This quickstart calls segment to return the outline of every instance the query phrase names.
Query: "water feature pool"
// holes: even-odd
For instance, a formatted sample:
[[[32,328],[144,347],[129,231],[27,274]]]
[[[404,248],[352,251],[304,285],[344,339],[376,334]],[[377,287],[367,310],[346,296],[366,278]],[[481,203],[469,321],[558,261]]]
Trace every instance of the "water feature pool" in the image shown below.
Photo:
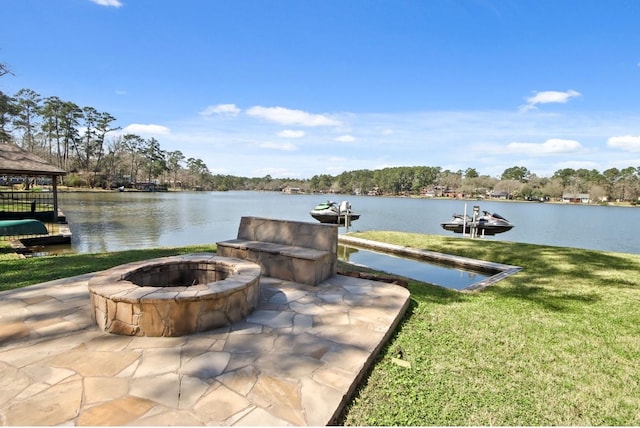
[[[463,257],[363,239],[347,235],[339,235],[338,259],[350,263],[362,265],[372,269],[460,291],[471,291],[480,290],[520,271],[521,267]]]
[[[338,249],[338,259],[343,261],[381,271],[452,289],[461,290],[472,286],[477,283],[486,279],[492,275],[485,273],[451,266],[429,261],[420,261],[385,253],[348,246],[340,245]]]

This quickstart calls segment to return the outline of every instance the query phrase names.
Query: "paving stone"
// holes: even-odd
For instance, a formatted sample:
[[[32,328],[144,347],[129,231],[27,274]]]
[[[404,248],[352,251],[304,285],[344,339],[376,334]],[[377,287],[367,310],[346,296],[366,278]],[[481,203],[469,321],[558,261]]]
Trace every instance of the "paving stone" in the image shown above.
[[[146,349],[167,348],[171,348],[180,347],[188,340],[188,336],[184,336],[180,337],[137,337],[131,338],[131,341],[128,347],[130,349]]]
[[[18,395],[31,384],[32,380],[25,372],[21,371],[16,368],[5,363],[0,363],[0,373],[3,373],[0,377],[0,406]]]
[[[256,334],[252,335],[232,335],[226,342],[224,350],[228,352],[240,353],[247,352],[268,352],[273,349],[275,340],[277,336],[273,334]]]
[[[352,325],[348,327],[337,325],[323,325],[311,329],[309,333],[337,343],[370,351],[372,351],[378,343],[379,344],[383,336],[383,332],[374,331],[366,326]]]
[[[254,365],[256,361],[263,353],[257,352],[246,352],[240,353],[233,354],[231,359],[225,371],[225,372],[229,372],[250,366]]]
[[[59,340],[39,342],[31,344],[21,343],[23,346],[12,349],[4,350],[0,349],[0,360],[16,367],[23,367],[45,359],[53,355],[66,352],[72,347],[78,346],[78,342],[71,344],[67,343],[66,345]],[[75,336],[74,340],[81,340],[83,339]]]
[[[259,334],[263,333],[263,326],[258,324],[245,322],[238,322],[230,326],[230,332],[234,333],[233,336],[242,335],[250,335]]]
[[[323,313],[315,316],[313,320],[317,320],[315,325],[338,325],[347,326],[351,324],[351,313],[347,311],[338,312]]]
[[[124,369],[117,374],[116,377],[123,378],[132,378],[137,369],[137,368],[140,363],[139,359],[134,361],[134,362]]]
[[[308,356],[318,359],[334,345],[333,342],[323,339],[308,333],[303,333],[299,334],[282,334],[278,336],[275,346],[279,353],[287,353]]]
[[[179,409],[189,409],[206,393],[210,386],[208,383],[196,377],[186,376],[181,376],[179,380]]]
[[[212,352],[215,352],[224,351],[224,348],[226,344],[226,340],[217,340],[213,342],[208,350]]]
[[[50,388],[52,385],[45,383],[31,383],[23,390],[17,395],[13,399],[17,401],[25,400]]]
[[[26,305],[32,305],[40,303],[50,299],[53,299],[53,297],[45,295],[40,294],[36,294],[35,289],[33,294],[27,293],[24,296],[20,297]]]
[[[143,418],[135,421],[135,426],[202,426],[206,424],[194,417],[190,412],[176,410],[174,411],[168,411]]]
[[[251,406],[251,402],[244,397],[225,387],[224,385],[219,384],[197,402],[193,407],[194,414],[200,419],[208,421],[208,424],[215,425],[225,425],[224,421],[236,414],[241,412]]]
[[[312,377],[313,380],[319,383],[327,386],[338,391],[347,391],[353,382],[353,374],[335,367],[324,367],[315,371]]]
[[[44,383],[51,385],[56,384],[74,375],[74,371],[62,368],[51,367],[44,365],[31,365],[25,367],[22,371],[32,378]]]
[[[143,398],[173,409],[179,408],[180,390],[180,378],[178,374],[174,373],[166,373],[166,374],[142,378],[134,378],[131,385],[130,391],[130,395]]]
[[[301,334],[310,328],[312,328],[314,324],[314,319],[312,316],[301,314],[295,314],[293,322],[294,324],[292,334]]]
[[[278,311],[256,310],[247,317],[247,321],[251,323],[266,325],[272,328],[280,328],[291,327],[293,324],[293,313]]]
[[[305,356],[301,356],[284,353],[274,354],[262,354],[256,361],[256,365],[261,373],[266,373],[281,376],[285,378],[298,379],[302,377],[311,375],[317,368],[325,364],[324,361]]]
[[[275,417],[279,418],[286,421],[291,425],[300,426],[306,425],[306,421],[305,412],[303,409],[295,409],[286,405],[273,405],[268,408],[268,412]]]
[[[49,360],[49,364],[53,366],[67,368],[75,371],[83,376],[114,376],[127,367],[140,357],[140,353],[128,351],[112,352],[99,352],[87,350],[84,346],[80,347],[54,357]]]
[[[273,303],[277,302],[282,303],[289,303],[300,299],[308,295],[308,291],[304,290],[296,289],[282,289],[277,292],[269,301]]]
[[[88,349],[94,351],[110,352],[119,351],[127,348],[128,345],[132,342],[132,338],[130,337],[118,335],[100,335],[85,343],[87,348]]]
[[[325,426],[330,423],[336,409],[340,408],[340,404],[344,398],[345,391],[340,392],[334,389],[318,383],[310,379],[306,378],[301,380],[301,393],[302,405],[306,412],[306,420],[308,425],[317,426]]]
[[[235,426],[237,425],[242,426],[243,424],[241,421],[248,415],[257,409],[255,405],[251,405],[240,411],[234,414],[230,417],[226,419],[225,424],[231,426]],[[272,417],[267,411],[267,418]],[[264,409],[259,409],[262,410]]]
[[[84,389],[85,401],[88,403],[96,403],[122,397],[128,394],[129,386],[129,378],[107,377],[84,377]]]
[[[135,378],[153,376],[177,371],[181,364],[181,348],[161,348],[159,349],[146,349],[142,352],[142,356],[139,364],[134,376]]]
[[[281,426],[300,425],[304,425],[304,423],[292,423],[276,416],[271,412],[261,408],[254,408],[240,419],[234,423],[234,426]]]
[[[375,324],[383,326],[389,326],[394,318],[389,316],[389,312],[381,308],[373,306],[363,307],[354,308],[348,312],[351,319],[355,319],[363,321],[371,324]]]
[[[271,376],[267,374],[260,374],[248,396],[251,401],[257,405],[264,408],[269,408],[272,406],[285,406],[302,411],[302,406],[299,388],[299,384],[297,379],[284,379],[278,376]]]
[[[336,367],[354,374],[359,373],[364,367],[368,357],[371,355],[370,351],[348,345],[339,345],[337,344],[324,355],[321,360],[329,366]]]
[[[214,352],[201,355],[183,363],[182,367],[179,369],[179,373],[183,375],[187,375],[200,378],[201,379],[210,379],[223,373],[229,362],[231,355],[229,352]]]
[[[217,377],[216,380],[237,393],[241,395],[246,396],[254,387],[258,379],[259,371],[253,366],[246,366],[235,370],[229,371]]]
[[[315,299],[313,302],[307,303],[302,303],[298,301],[293,302],[289,305],[291,309],[295,312],[300,314],[311,315],[319,315],[323,313],[323,306],[316,304]]]
[[[82,394],[82,380],[77,380],[53,386],[25,400],[18,401],[8,407],[4,412],[6,423],[8,425],[19,425],[23,426],[42,425],[58,425],[66,422],[74,418],[78,415],[81,406]]]
[[[342,303],[344,300],[344,294],[337,291],[330,293],[325,292],[321,293],[318,293],[318,296],[322,301],[332,303]]]
[[[138,397],[126,396],[89,408],[78,417],[78,425],[90,426],[107,425],[127,425],[140,418],[154,406],[154,402]]]

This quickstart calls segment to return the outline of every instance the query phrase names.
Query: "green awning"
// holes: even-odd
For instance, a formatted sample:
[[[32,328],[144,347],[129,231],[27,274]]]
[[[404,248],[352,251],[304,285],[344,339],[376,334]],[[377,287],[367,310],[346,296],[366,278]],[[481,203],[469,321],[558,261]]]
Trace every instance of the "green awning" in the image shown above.
[[[21,220],[0,220],[0,236],[34,235],[41,235],[48,234],[48,231],[45,225],[41,221],[30,219],[25,219]]]

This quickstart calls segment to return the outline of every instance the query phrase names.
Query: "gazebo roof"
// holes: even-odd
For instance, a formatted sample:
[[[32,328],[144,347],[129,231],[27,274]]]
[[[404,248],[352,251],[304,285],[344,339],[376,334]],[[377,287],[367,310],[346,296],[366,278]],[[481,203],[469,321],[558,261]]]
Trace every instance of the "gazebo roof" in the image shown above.
[[[7,143],[0,143],[0,174],[15,175],[35,175],[58,176],[66,175],[66,171],[50,164],[41,158],[15,145]]]

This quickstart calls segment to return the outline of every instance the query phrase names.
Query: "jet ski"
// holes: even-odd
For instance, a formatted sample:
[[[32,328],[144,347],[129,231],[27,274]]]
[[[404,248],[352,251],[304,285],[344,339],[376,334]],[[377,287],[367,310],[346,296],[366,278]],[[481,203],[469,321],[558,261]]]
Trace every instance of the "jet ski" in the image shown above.
[[[449,222],[441,223],[443,229],[457,233],[471,233],[472,227],[475,227],[478,236],[489,235],[493,235],[506,232],[510,230],[515,226],[502,216],[496,213],[491,213],[487,211],[483,211],[483,215],[479,216],[474,223],[473,218],[467,215],[455,214]]]
[[[359,219],[360,215],[352,212],[350,204],[346,201],[343,201],[339,204],[333,201],[327,201],[317,205],[314,209],[310,211],[310,215],[315,219],[322,223],[344,225],[345,223],[345,216],[349,222]]]

